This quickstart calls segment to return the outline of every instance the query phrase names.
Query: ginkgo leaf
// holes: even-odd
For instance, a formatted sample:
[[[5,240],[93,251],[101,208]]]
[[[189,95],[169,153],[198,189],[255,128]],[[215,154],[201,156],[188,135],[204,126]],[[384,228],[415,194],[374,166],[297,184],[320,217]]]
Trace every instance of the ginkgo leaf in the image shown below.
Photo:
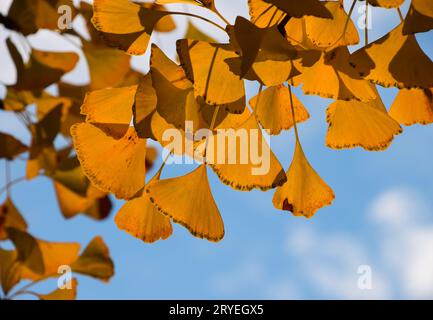
[[[184,38],[189,39],[214,43],[217,41],[199,29],[190,21],[188,21],[188,24]]]
[[[147,8],[146,6],[135,3],[128,0],[94,0],[94,13],[92,21],[96,29],[102,33],[104,39],[108,44],[119,48],[125,51],[129,54],[136,55],[144,54],[147,49],[153,29],[160,19],[169,14],[169,12]]]
[[[334,1],[327,1],[322,2],[332,15],[332,19],[328,19],[309,16],[305,17],[304,18],[306,26],[306,35],[312,42],[320,48],[325,48],[329,49],[341,46],[354,45],[359,43],[359,36],[356,28],[353,22],[345,11],[342,3]]]
[[[297,53],[280,32],[277,26],[270,28],[259,28],[248,20],[242,17],[237,17],[235,26],[227,28],[231,43],[233,47],[239,47],[241,58],[239,77],[244,78],[251,69],[266,86],[271,86],[280,84],[288,79],[292,72],[292,60],[297,57]]]
[[[71,127],[71,132],[76,150],[79,159],[85,174],[93,184],[102,190],[108,192],[112,192],[118,199],[131,199],[138,191],[144,187],[145,177],[145,170],[146,140],[138,137],[134,127],[130,127],[123,137],[116,139],[105,132],[96,125],[85,123],[81,123]]]
[[[71,278],[70,288],[59,288],[47,294],[37,294],[37,297],[41,300],[75,300],[77,295],[77,288],[78,282],[74,277],[72,280]]]
[[[408,126],[415,124],[421,124],[425,125],[433,122],[433,89],[409,89],[411,90],[402,89],[399,92],[389,111],[390,116],[402,124]]]
[[[109,249],[108,248],[101,237],[97,236],[89,243],[85,249],[81,254],[77,260],[71,265],[72,271],[78,273],[92,277],[103,281],[108,282],[110,278],[114,275],[114,265],[109,253]]]
[[[391,143],[395,135],[402,132],[400,125],[392,118],[388,114],[379,94],[377,92],[377,98],[368,102],[352,101],[337,101],[331,104],[327,110],[327,120],[329,127],[326,139],[326,145],[331,148],[337,149],[348,148],[359,146],[367,150],[374,151],[378,151],[385,150]],[[376,92],[375,86],[372,86]]]
[[[154,138],[149,129],[150,125],[151,114],[156,110],[157,104],[157,97],[156,92],[152,84],[152,78],[149,72],[143,79],[138,86],[137,91],[135,97],[135,102],[133,106],[133,123],[136,130],[138,134],[141,138]]]
[[[29,152],[29,159],[27,163],[26,174],[26,178],[30,180],[37,176],[43,168],[47,174],[52,174],[55,170],[57,166],[57,155],[53,145],[54,141],[60,130],[61,124],[62,111],[63,105],[59,104],[50,111],[40,120],[37,123],[30,126],[30,130],[32,134],[32,140]]]
[[[7,198],[4,203],[0,207],[0,240],[6,240],[8,237],[6,230],[6,228],[14,228],[23,231],[27,230],[27,224],[25,220],[20,213],[10,198]]]
[[[303,16],[313,16],[325,18],[332,19],[332,15],[329,11],[323,4],[323,2],[316,0],[305,0],[301,1],[295,0],[263,0],[266,2],[274,5],[286,13],[291,17],[299,18]]]
[[[25,35],[29,35],[35,33],[40,29],[59,30],[58,26],[59,14],[57,13],[58,9],[61,5],[66,5],[71,8],[72,18],[75,16],[75,12],[72,0],[16,0],[13,1],[8,13],[8,18],[13,21],[14,26],[13,30],[20,32]]]
[[[60,80],[63,75],[73,69],[77,63],[79,58],[77,54],[72,52],[50,52],[33,49],[31,53],[29,63],[28,61],[25,65],[19,52],[10,39],[7,39],[7,45],[17,70],[17,80],[13,88],[20,90],[33,90],[42,89]]]
[[[167,57],[156,45],[152,45],[151,66],[150,73],[152,77],[152,84],[156,94],[157,99],[156,108],[159,114],[169,123],[178,128],[185,128],[185,121],[199,122],[199,111],[200,107],[195,97],[192,83],[187,78],[182,68]]]
[[[303,86],[302,88],[305,94],[311,94],[318,95],[325,98],[331,98],[337,100],[353,100],[368,101],[374,99],[376,96],[369,83],[361,78],[349,64],[349,53],[347,47],[339,47],[328,53],[322,53],[320,58],[312,67],[304,68],[300,77]]]
[[[61,184],[55,181],[54,186],[58,203],[63,216],[67,219],[74,217],[78,214],[82,213],[96,220],[103,220],[108,216],[111,210],[112,206],[111,202],[105,192],[97,192],[97,189],[91,185],[88,188],[87,194],[84,196],[75,192]]]
[[[228,185],[237,190],[249,190],[256,189],[267,190],[283,184],[286,178],[282,167],[278,160],[268,145],[254,116],[251,114],[243,124],[234,129],[217,132],[208,143],[208,147],[206,151],[206,161],[223,183]]]
[[[278,86],[270,87],[261,92],[250,100],[250,104],[257,118],[257,119],[264,129],[268,129],[271,135],[278,135],[283,130],[290,129],[293,125],[291,110],[290,94],[288,88],[282,84]],[[303,105],[296,96],[292,95],[295,115],[295,118],[298,123],[305,121],[309,118],[309,114]]]
[[[202,165],[190,173],[184,176],[156,181],[148,186],[147,191],[151,200],[161,212],[173,219],[173,221],[182,225],[188,229],[194,236],[207,239],[216,242],[221,240],[224,235],[224,227],[222,219],[214,199],[209,185],[206,166]]]
[[[276,7],[271,4],[266,2],[263,0],[248,0],[249,12],[251,18],[251,22],[257,26],[261,28],[266,28],[271,27],[280,22],[284,18],[285,14],[284,12],[280,10]]]
[[[172,234],[172,227],[169,218],[160,212],[155,205],[151,202],[148,194],[143,190],[142,194],[139,196],[126,202],[124,206],[120,210],[115,217],[115,221],[119,229],[123,230],[135,237],[147,243],[152,243],[160,239],[165,240]],[[159,180],[159,173],[149,182],[148,186]]]
[[[8,160],[12,160],[17,156],[22,153],[28,150],[28,147],[18,140],[12,136],[8,134],[0,132],[0,158],[4,158]]]
[[[176,29],[176,25],[172,17],[167,15],[163,17],[155,24],[154,31],[163,33],[166,32],[170,32]],[[166,11],[165,7],[156,3],[144,3],[142,5],[148,8],[159,11]]]
[[[94,219],[99,220],[105,219],[110,213],[112,206],[111,202],[106,193],[99,190],[91,184],[85,176],[76,157],[69,157],[61,161],[52,178],[59,206],[64,217],[68,219],[73,217],[80,213],[82,213]]]
[[[17,254],[15,250],[8,250],[0,249],[0,284],[2,288],[4,294],[7,295],[12,288],[17,284],[18,284],[21,279],[20,268],[21,268],[20,264],[17,260]]]
[[[102,47],[94,45],[88,42],[84,42],[83,49],[89,69],[90,79],[90,90],[96,90],[115,86],[121,82],[125,77],[130,67],[130,57],[123,52],[112,48]]]
[[[22,263],[21,276],[25,279],[37,280],[42,278],[56,276],[58,271],[58,268],[63,265],[71,265],[78,257],[80,246],[78,243],[71,243],[49,242],[35,238],[26,232],[12,228],[8,228],[7,230],[9,237],[17,249],[18,255],[17,260]]]
[[[350,56],[350,62],[357,72],[366,79],[385,87],[412,88],[416,87],[428,89],[433,86],[433,79],[431,76],[433,73],[433,63],[427,55],[421,49],[414,35],[403,35],[403,24],[400,24],[388,34],[365,47],[358,50]]]
[[[297,142],[293,159],[287,174],[287,182],[276,189],[273,199],[273,203],[276,208],[282,210],[290,211],[296,216],[303,216],[310,218],[314,215],[317,210],[327,205],[330,205],[335,197],[331,188],[325,183],[311,166],[306,157],[299,142]]]
[[[187,77],[194,83],[195,97],[201,97],[206,104],[223,106],[227,110],[234,113],[241,113],[245,107],[245,91],[244,82],[231,72],[225,61],[227,59],[237,57],[236,53],[232,50],[230,45],[224,44],[214,44],[202,41],[182,39],[177,42],[178,53],[180,58],[181,64],[185,71]]]
[[[422,32],[426,32],[433,29],[433,3],[428,0],[412,0],[411,6],[405,18],[403,29],[403,34],[412,34]]]
[[[81,110],[82,114],[86,115],[86,121],[92,123],[115,125],[121,125],[126,126],[125,132],[131,121],[132,117],[132,109],[135,102],[135,97],[137,89],[136,85],[132,86],[119,88],[111,88],[98,90],[88,93],[85,98]]]

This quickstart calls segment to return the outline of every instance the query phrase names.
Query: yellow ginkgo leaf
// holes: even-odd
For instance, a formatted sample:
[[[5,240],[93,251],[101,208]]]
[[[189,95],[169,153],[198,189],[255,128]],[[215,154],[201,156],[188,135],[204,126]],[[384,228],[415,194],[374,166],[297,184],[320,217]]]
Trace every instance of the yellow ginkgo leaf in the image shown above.
[[[63,265],[71,265],[78,257],[80,246],[78,243],[71,243],[49,242],[35,238],[26,232],[12,228],[8,228],[7,230],[9,237],[17,249],[18,255],[17,260],[22,263],[21,273],[21,277],[25,279],[36,280],[47,277],[58,276],[58,268]]]
[[[433,87],[433,63],[427,55],[421,49],[414,35],[403,35],[403,23],[386,35],[365,47],[360,49],[351,55],[350,62],[357,72],[366,79],[386,87],[394,86],[400,88],[423,88],[427,89]]]
[[[426,32],[433,29],[433,2],[428,0],[412,0],[411,6],[405,18],[403,29],[403,34],[412,34],[422,32]]]
[[[129,54],[136,55],[144,54],[147,49],[152,32],[158,22],[170,13],[165,11],[157,10],[126,0],[94,0],[94,13],[92,21],[96,29],[102,33],[104,40],[109,44],[117,47],[125,51]]]
[[[111,210],[112,206],[111,202],[106,193],[99,190],[91,184],[85,176],[82,170],[79,162],[76,157],[69,157],[61,161],[52,178],[59,206],[63,215],[66,219],[70,219],[80,213],[82,213],[96,220],[101,220],[107,217]]]
[[[0,132],[0,158],[5,158],[9,160],[13,159],[20,154],[28,150],[28,147],[12,136],[8,134]]]
[[[149,129],[150,125],[150,121],[152,113],[156,110],[157,104],[157,97],[156,92],[152,84],[152,78],[149,72],[142,80],[138,86],[137,91],[135,97],[135,102],[133,106],[133,120],[134,126],[138,134],[142,138],[154,138],[151,134]]]
[[[112,48],[98,46],[84,40],[83,47],[83,51],[89,68],[90,82],[89,90],[96,90],[116,86],[124,79],[130,68],[130,57],[123,52]]]
[[[271,135],[278,135],[283,130],[290,129],[293,125],[291,110],[290,94],[288,88],[282,84],[278,86],[270,87],[261,92],[250,100],[250,104],[257,118],[257,119],[264,129],[268,129]],[[298,123],[306,120],[309,118],[309,114],[303,105],[296,96],[293,95],[293,99],[295,118]]]
[[[328,50],[339,46],[356,45],[359,41],[359,36],[356,28],[353,22],[347,14],[344,9],[343,3],[332,1],[322,2],[332,15],[332,19],[328,19],[309,16],[305,17],[306,31],[307,37],[316,45],[320,48],[327,48]]]
[[[96,125],[85,123],[75,124],[71,129],[71,132],[76,150],[79,159],[85,174],[93,184],[102,190],[108,192],[112,192],[118,199],[131,199],[138,191],[144,187],[145,177],[146,140],[138,137],[134,127],[130,127],[123,137],[117,139],[109,135]]]
[[[136,198],[127,201],[115,217],[115,221],[119,229],[123,230],[135,237],[147,243],[152,243],[160,239],[165,240],[172,234],[172,227],[169,218],[160,212],[155,205],[151,202],[148,194],[143,190],[142,194]],[[159,173],[149,182],[148,187],[155,181],[159,181]]]
[[[234,48],[239,48],[241,59],[239,77],[245,78],[248,72],[253,71],[266,87],[281,84],[289,78],[292,72],[292,60],[296,58],[297,53],[280,32],[277,26],[269,28],[259,28],[248,20],[242,17],[237,17],[235,25],[227,28],[231,43]]]
[[[108,248],[101,237],[97,236],[89,243],[85,249],[81,254],[77,260],[71,265],[72,271],[78,273],[89,276],[107,282],[114,274],[114,265],[109,253],[109,249]]]
[[[58,22],[59,20],[58,8],[63,5],[66,5],[71,8],[72,18],[74,18],[76,12],[75,12],[72,0],[20,0],[18,1],[13,1],[8,13],[8,19],[13,22],[13,29],[27,36],[28,35],[35,33],[40,29],[59,30]]]
[[[319,50],[320,48],[315,44],[311,40],[307,35],[306,17],[301,18],[291,18],[287,23],[284,29],[287,40],[294,46],[296,46],[306,50],[310,49]]]
[[[132,86],[119,88],[112,88],[97,90],[87,94],[81,108],[81,113],[86,115],[86,121],[92,123],[115,125],[121,125],[129,127],[132,117],[132,109],[135,102],[135,97],[137,89],[136,85]]]
[[[402,132],[400,125],[392,118],[388,114],[379,94],[377,93],[377,98],[368,102],[352,101],[337,101],[331,104],[327,111],[327,120],[329,127],[326,139],[326,146],[336,149],[351,148],[358,146],[371,151],[380,151],[386,149],[391,143],[395,135],[397,135]],[[372,86],[376,92],[375,86]]]
[[[322,2],[318,0],[305,0],[301,1],[295,0],[263,0],[266,2],[274,5],[286,13],[291,17],[299,18],[305,16],[313,16],[325,18],[332,19],[332,15]]]
[[[37,294],[37,297],[41,300],[75,300],[77,295],[77,289],[78,281],[74,278],[72,278],[70,284],[71,288],[65,287],[67,288],[59,288],[47,294]]]
[[[277,209],[290,211],[296,216],[303,216],[310,218],[314,215],[317,210],[327,205],[330,205],[335,197],[332,190],[321,178],[311,166],[306,157],[299,142],[297,142],[293,159],[287,174],[287,182],[276,190],[273,199],[273,204]]]
[[[42,89],[60,80],[63,75],[73,69],[77,63],[79,58],[77,54],[72,52],[50,52],[33,49],[30,56],[30,59],[25,65],[19,52],[10,39],[7,39],[7,45],[17,70],[17,79],[16,84],[12,87],[18,90],[33,90]]]
[[[88,195],[84,196],[78,194],[61,184],[56,182],[54,186],[58,203],[63,216],[67,219],[74,217],[78,214],[82,213],[96,220],[101,220],[107,217],[112,207],[110,199],[102,192],[97,196],[92,196],[90,190]],[[95,187],[89,185],[89,189]]]
[[[5,295],[9,293],[9,292],[21,279],[21,274],[20,270],[21,266],[17,259],[17,252],[14,250],[8,250],[0,249],[0,284]]]
[[[311,67],[304,68],[299,80],[304,83],[302,88],[305,94],[311,94],[318,95],[325,98],[329,98],[337,100],[353,100],[368,101],[374,99],[376,96],[369,83],[361,78],[349,64],[349,53],[347,47],[339,47],[328,53],[323,53],[318,61]]]
[[[10,198],[7,198],[4,203],[0,207],[0,240],[6,240],[8,237],[6,230],[6,228],[14,228],[23,231],[27,230],[27,224],[25,220],[20,213]]]
[[[173,221],[182,225],[188,229],[194,236],[207,239],[216,242],[221,240],[224,235],[224,227],[222,219],[214,199],[209,185],[206,166],[202,165],[189,174],[179,177],[156,181],[148,186],[147,191],[151,200],[161,212],[173,219]]]
[[[403,4],[405,0],[367,0],[368,4],[369,4],[376,7],[393,8],[397,8],[399,7]]]
[[[200,107],[195,97],[192,82],[187,78],[183,69],[167,57],[156,45],[152,45],[151,66],[150,72],[152,77],[152,84],[157,97],[156,108],[159,114],[169,123],[178,128],[185,128],[185,121],[192,121],[197,124],[199,121],[199,111]]]
[[[280,22],[284,18],[285,14],[284,12],[280,10],[276,7],[271,4],[266,2],[263,0],[248,0],[249,12],[252,23],[261,28],[271,27]]]
[[[283,168],[267,143],[257,122],[254,115],[250,114],[246,121],[234,129],[217,132],[208,143],[208,147],[206,151],[206,160],[209,165],[215,172],[223,183],[228,185],[237,190],[249,190],[256,189],[267,190],[283,184],[286,179]],[[228,121],[224,121],[221,127]]]
[[[217,105],[222,106],[227,110],[234,113],[241,113],[245,107],[245,90],[243,80],[231,72],[225,60],[237,57],[236,53],[232,49],[230,45],[222,44],[214,44],[202,41],[182,39],[178,41],[177,47],[180,60],[188,78],[194,83],[195,96],[203,99],[205,103],[212,105]]]
[[[401,89],[399,92],[389,111],[390,116],[397,120],[401,124],[408,126],[415,124],[421,124],[425,125],[433,122],[433,89]]]

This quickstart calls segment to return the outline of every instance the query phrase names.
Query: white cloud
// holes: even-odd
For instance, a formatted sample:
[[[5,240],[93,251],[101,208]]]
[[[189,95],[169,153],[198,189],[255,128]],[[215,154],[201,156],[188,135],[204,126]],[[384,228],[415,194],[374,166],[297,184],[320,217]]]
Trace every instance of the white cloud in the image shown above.
[[[380,244],[383,262],[394,273],[395,281],[399,283],[399,288],[404,296],[410,298],[433,298],[433,224],[429,218],[433,214],[432,210],[421,195],[414,191],[406,188],[394,188],[382,194],[372,203],[370,214],[372,220],[382,231],[382,240]]]

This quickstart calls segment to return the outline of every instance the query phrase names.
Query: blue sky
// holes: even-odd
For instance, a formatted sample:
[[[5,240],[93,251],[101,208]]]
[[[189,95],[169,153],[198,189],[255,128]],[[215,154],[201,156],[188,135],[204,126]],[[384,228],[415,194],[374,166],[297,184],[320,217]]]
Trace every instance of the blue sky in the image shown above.
[[[116,274],[108,284],[79,276],[78,299],[210,299],[215,298],[228,299],[243,298],[247,299],[394,298],[433,298],[433,171],[431,167],[433,132],[429,126],[406,127],[386,152],[367,152],[359,149],[338,151],[325,147],[326,130],[325,109],[332,101],[314,96],[305,96],[296,88],[295,93],[310,112],[312,119],[300,125],[300,136],[307,156],[313,166],[337,194],[333,205],[320,210],[313,219],[298,218],[273,208],[272,201],[273,191],[267,192],[254,191],[247,193],[235,191],[220,183],[217,177],[209,171],[211,187],[225,223],[226,237],[217,244],[194,238],[183,227],[175,226],[173,237],[149,246],[117,229],[113,217],[123,202],[116,201],[112,216],[102,223],[80,216],[67,222],[63,219],[57,206],[51,182],[43,177],[13,188],[12,195],[18,207],[29,222],[31,233],[51,241],[78,241],[85,245],[96,235],[101,235],[107,243],[115,263]],[[397,13],[393,10],[374,9],[370,36],[372,41],[393,28],[399,22]],[[293,155],[294,141],[293,132],[289,131],[271,139],[271,146],[286,170]],[[73,50],[71,45],[48,32],[42,31],[30,39],[39,49]],[[0,131],[12,132],[26,142],[29,138],[18,121],[4,112],[0,112]],[[233,22],[236,12],[247,14],[245,1],[220,0],[221,11]],[[15,72],[3,57],[5,30],[0,29],[1,70],[0,81],[12,83]],[[366,264],[372,269],[372,290],[358,289],[358,267]],[[183,29],[174,34],[155,37],[164,49],[173,56],[172,43],[175,37],[181,37]],[[77,70],[66,76],[66,80],[83,84],[88,78],[85,67],[81,64]],[[432,32],[416,36],[426,53],[433,58]],[[165,176],[179,175],[192,170],[192,166],[168,166]],[[380,89],[384,103],[389,107],[398,91],[392,89]],[[18,161],[13,167],[13,175],[17,177],[23,175],[25,163]],[[134,66],[145,71],[147,57],[134,58]],[[40,291],[49,291],[56,283],[40,284]],[[248,96],[254,95],[257,89],[255,85],[248,85]],[[185,28],[185,21],[178,19],[179,29]],[[4,182],[4,174],[1,168],[0,179]],[[203,30],[213,32],[202,25]],[[225,40],[218,34],[217,40]]]

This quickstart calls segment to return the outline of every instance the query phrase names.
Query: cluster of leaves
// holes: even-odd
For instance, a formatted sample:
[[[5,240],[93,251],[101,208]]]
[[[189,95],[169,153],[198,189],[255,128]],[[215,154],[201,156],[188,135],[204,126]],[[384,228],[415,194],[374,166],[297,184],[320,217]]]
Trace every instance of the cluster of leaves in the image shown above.
[[[276,208],[289,211],[298,216],[312,217],[318,209],[333,202],[334,193],[310,165],[302,149],[296,124],[309,118],[308,111],[292,93],[292,86],[301,85],[305,94],[313,94],[336,100],[327,109],[328,132],[325,144],[334,149],[361,147],[367,150],[384,150],[402,130],[400,124],[429,123],[433,121],[432,112],[433,63],[418,46],[414,33],[429,31],[433,27],[432,1],[413,0],[407,17],[403,18],[398,8],[404,0],[368,0],[367,5],[393,8],[403,19],[400,24],[383,37],[368,45],[367,28],[365,46],[350,55],[348,46],[360,43],[358,32],[350,17],[357,1],[352,2],[351,10],[346,14],[342,1],[249,0],[250,20],[238,16],[233,26],[223,17],[212,0],[159,0],[153,5],[136,3],[125,0],[95,0],[92,22],[107,43],[132,55],[140,55],[146,53],[154,27],[172,15],[192,15],[186,12],[171,12],[157,5],[180,3],[195,5],[213,12],[226,26],[206,20],[228,34],[229,43],[220,43],[196,33],[177,41],[178,64],[169,59],[155,44],[151,45],[150,71],[138,85],[89,92],[80,111],[87,116],[84,122],[73,126],[71,131],[78,157],[87,177],[99,188],[128,201],[115,218],[118,226],[137,237],[149,242],[171,235],[171,220],[184,226],[194,235],[216,242],[224,237],[224,225],[207,180],[207,165],[217,174],[221,181],[238,190],[267,189],[276,188],[273,203]],[[195,130],[209,128],[216,136],[219,129],[268,129],[273,136],[294,127],[296,146],[291,166],[286,173],[272,151],[269,172],[261,177],[250,174],[254,163],[238,164],[215,164],[205,162],[188,175],[161,180],[162,168],[145,184],[146,139],[153,139],[165,145],[161,135],[168,128],[184,129],[185,120],[193,121]],[[375,85],[402,89],[388,114]],[[260,83],[259,93],[246,104],[244,79]],[[223,158],[238,150],[226,148]],[[204,153],[208,155],[212,152],[204,141]],[[196,149],[203,148],[203,143],[195,142]],[[104,159],[117,152],[108,163]],[[189,152],[185,146],[181,153]],[[132,118],[135,126],[129,126]]]
[[[51,180],[56,194],[60,210],[66,219],[74,218],[78,214],[83,214],[95,220],[102,220],[108,217],[112,208],[112,204],[108,194],[98,188],[86,178],[75,154],[70,134],[70,127],[74,124],[83,121],[84,117],[80,113],[80,107],[87,91],[99,89],[106,87],[130,85],[138,82],[141,75],[130,68],[130,57],[124,53],[106,46],[100,39],[90,22],[92,14],[92,6],[83,2],[79,8],[74,8],[70,0],[14,0],[6,16],[0,16],[0,23],[10,30],[16,41],[5,40],[17,72],[16,84],[7,87],[7,94],[0,104],[0,108],[15,115],[28,130],[32,138],[28,146],[9,134],[0,131],[0,158],[6,161],[6,186],[0,190],[1,195],[6,194],[6,199],[0,209],[0,244],[10,240],[15,248],[11,251],[0,247],[0,281],[5,298],[14,298],[24,294],[32,294],[42,299],[75,299],[77,281],[73,278],[71,290],[58,289],[47,295],[37,294],[27,288],[49,278],[59,277],[58,268],[64,265],[70,265],[73,272],[84,274],[107,282],[114,275],[114,267],[109,255],[108,249],[101,238],[96,237],[79,256],[80,245],[76,243],[55,243],[38,239],[28,233],[27,223],[12,200],[11,187],[17,183],[42,176]],[[75,86],[61,81],[62,76],[75,68],[79,58],[78,54],[71,52],[58,52],[44,51],[33,49],[27,37],[41,29],[48,29],[58,33],[66,40],[73,36],[81,40],[83,52],[89,67],[91,82],[85,86]],[[57,31],[59,16],[57,8],[65,4],[73,8],[73,16],[80,14],[88,20],[88,30],[92,37],[87,40],[74,30]],[[10,161],[27,161],[25,176],[14,180],[10,180]],[[20,289],[12,290],[22,280],[31,282]],[[46,87],[57,87],[58,95],[50,94]],[[114,70],[106,70],[107,63],[113,66]],[[149,165],[153,161],[149,158]]]
[[[221,181],[236,190],[275,189],[273,203],[276,208],[310,218],[321,208],[332,203],[334,194],[309,163],[302,148],[297,128],[298,123],[308,120],[309,113],[292,91],[292,86],[302,86],[302,92],[336,100],[327,108],[328,131],[325,144],[335,149],[360,147],[372,151],[384,150],[402,130],[401,125],[433,123],[433,64],[417,43],[415,34],[433,29],[433,2],[429,0],[413,0],[407,16],[403,17],[399,8],[405,0],[367,0],[366,5],[389,8],[389,14],[399,14],[402,22],[382,38],[368,44],[368,29],[365,30],[365,46],[351,54],[348,47],[360,43],[359,34],[351,18],[357,0],[353,0],[349,12],[344,11],[343,1],[295,0],[249,0],[250,18],[237,17],[234,24],[230,24],[218,10],[214,0],[158,0],[153,3],[142,3],[125,0],[94,0],[92,8],[84,4],[77,11],[86,19],[91,42],[72,30],[67,32],[81,39],[83,51],[89,64],[91,84],[80,88],[58,82],[62,74],[72,69],[76,62],[69,53],[57,54],[55,59],[46,58],[51,54],[32,51],[31,64],[21,65],[12,45],[8,44],[17,66],[21,66],[17,84],[9,89],[3,108],[25,115],[25,105],[36,103],[40,121],[35,125],[27,176],[31,177],[41,170],[55,181],[57,194],[81,196],[83,207],[71,209],[71,201],[60,201],[63,213],[70,217],[78,212],[86,212],[94,217],[101,217],[101,200],[110,193],[126,202],[115,218],[118,227],[145,242],[168,238],[172,233],[172,222],[181,224],[195,236],[213,241],[220,241],[224,235],[224,225],[209,184],[207,167],[214,171]],[[261,134],[257,142],[262,144],[261,130],[266,128],[271,135],[278,135],[283,130],[294,129],[296,145],[291,166],[285,171],[268,145],[260,146],[270,151],[270,171],[263,175],[252,175],[253,163],[222,161],[216,164],[205,161],[196,169],[185,176],[161,179],[164,163],[153,177],[146,180],[146,174],[155,156],[155,151],[147,146],[147,138],[167,147],[162,135],[167,129],[176,128],[185,136],[184,144],[193,143],[195,149],[207,156],[217,151],[208,148],[207,139],[191,142],[185,126],[185,121],[191,121],[195,130],[207,128],[216,136],[220,129],[245,130],[258,129]],[[152,32],[167,32],[175,29],[174,15],[188,16],[203,20],[225,32],[230,40],[226,43],[219,43],[190,25],[183,39],[176,41],[179,63],[172,61],[156,44],[150,44]],[[142,55],[149,49],[151,53],[149,74],[143,75],[130,69],[129,55]],[[53,151],[52,140],[59,131],[66,136],[71,135],[76,156],[69,158],[70,150]],[[170,11],[165,5],[179,3],[197,6],[214,14],[213,20],[184,11]],[[401,89],[389,112],[381,100],[376,85]],[[247,104],[245,92],[245,80],[259,82],[259,92]],[[58,83],[60,97],[47,96],[42,89],[51,83]],[[228,159],[235,151],[239,156],[239,146],[228,146],[218,159]],[[44,68],[42,80],[35,76],[35,68]],[[185,144],[178,155],[192,156]],[[14,146],[13,156],[23,151]],[[84,210],[84,202],[95,207]],[[42,92],[36,92],[34,86],[37,82]]]

